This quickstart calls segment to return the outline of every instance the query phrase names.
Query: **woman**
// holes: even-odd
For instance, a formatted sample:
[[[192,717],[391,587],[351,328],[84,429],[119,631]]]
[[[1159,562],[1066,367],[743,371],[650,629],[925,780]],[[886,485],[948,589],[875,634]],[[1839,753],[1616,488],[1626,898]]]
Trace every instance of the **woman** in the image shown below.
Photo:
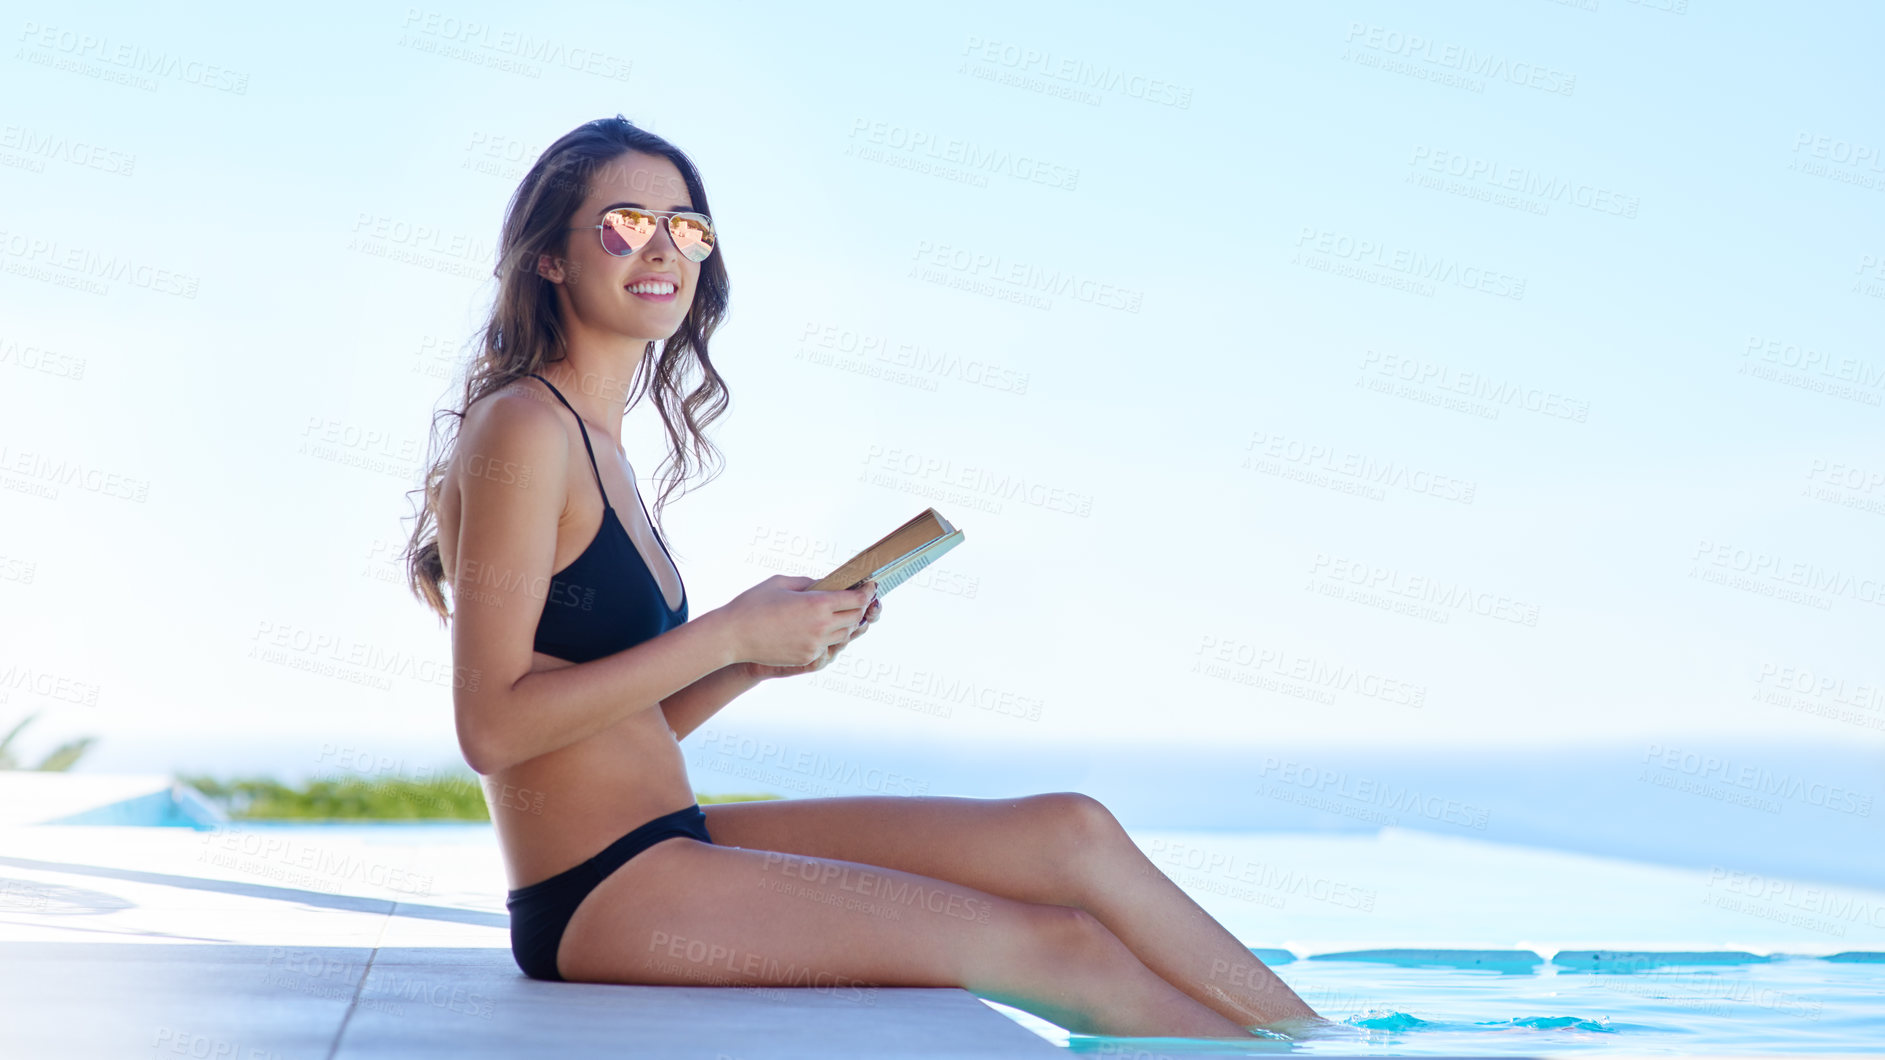
[[[1149,862],[1100,803],[1076,792],[1007,799],[869,796],[696,804],[678,742],[758,682],[817,671],[882,616],[873,588],[810,592],[811,578],[771,576],[720,607],[691,617],[683,581],[639,496],[619,435],[626,409],[649,391],[667,429],[674,469],[656,511],[707,444],[701,432],[726,406],[726,388],[708,356],[708,341],[726,314],[729,282],[702,181],[685,153],[619,116],[583,124],[547,147],[515,192],[502,228],[496,302],[465,390],[456,438],[427,473],[424,504],[407,553],[410,585],[450,625],[456,674],[453,707],[462,754],[481,778],[508,869],[514,957],[537,979],[666,984],[954,986],[1024,1009],[1079,1033],[1250,1038],[1254,1027],[1327,1022]]]

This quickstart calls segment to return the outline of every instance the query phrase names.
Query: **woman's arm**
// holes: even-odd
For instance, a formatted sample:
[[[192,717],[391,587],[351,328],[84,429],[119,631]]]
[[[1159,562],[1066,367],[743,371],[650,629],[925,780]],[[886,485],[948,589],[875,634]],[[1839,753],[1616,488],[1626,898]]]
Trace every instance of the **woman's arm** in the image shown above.
[[[663,700],[660,705],[677,739],[683,739],[734,699],[748,691],[763,680],[753,669],[750,663],[741,662],[726,666],[707,675]]]
[[[666,633],[607,656],[566,667],[532,670],[532,638],[551,579],[558,520],[564,504],[570,456],[566,430],[556,414],[528,397],[498,393],[469,412],[460,435],[460,456],[482,458],[455,462],[455,467],[523,468],[532,473],[501,477],[456,471],[462,502],[453,577],[454,712],[461,752],[471,769],[486,776],[587,738],[639,710],[650,709],[703,678],[748,659],[737,623],[724,608],[706,612]]]
[[[861,635],[881,617],[882,603],[873,597],[857,627],[853,628],[844,642],[829,645],[821,656],[810,663],[797,666],[771,666],[749,661],[735,663],[717,670],[662,701],[661,706],[678,739],[684,738],[729,702],[763,681],[774,678],[818,671],[830,663],[849,641]],[[874,581],[866,586],[874,594],[877,587]]]

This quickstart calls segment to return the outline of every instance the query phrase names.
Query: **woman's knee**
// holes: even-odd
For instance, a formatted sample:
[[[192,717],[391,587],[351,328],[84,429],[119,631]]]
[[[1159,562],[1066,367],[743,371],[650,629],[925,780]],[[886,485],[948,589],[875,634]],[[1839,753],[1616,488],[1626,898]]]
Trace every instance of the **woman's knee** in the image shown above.
[[[1107,807],[1096,798],[1081,792],[1065,791],[1040,794],[1031,797],[1052,820],[1058,834],[1069,841],[1089,845],[1097,841],[1108,841],[1124,833],[1122,827]]]
[[[1111,857],[1129,837],[1114,816],[1099,800],[1080,792],[1055,792],[1032,796],[1041,818],[1038,830],[1045,859],[1057,876],[1051,883],[1060,900],[1068,904],[1079,904],[1085,899],[1095,874],[1106,871]]]

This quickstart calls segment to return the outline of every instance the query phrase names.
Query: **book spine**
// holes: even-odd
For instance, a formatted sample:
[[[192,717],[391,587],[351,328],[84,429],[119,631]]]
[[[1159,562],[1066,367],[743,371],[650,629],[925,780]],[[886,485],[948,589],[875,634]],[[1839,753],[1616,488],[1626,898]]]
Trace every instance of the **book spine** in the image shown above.
[[[936,554],[926,550],[913,555],[903,562],[893,565],[878,575],[877,579],[879,596],[884,595],[929,565],[936,558]]]

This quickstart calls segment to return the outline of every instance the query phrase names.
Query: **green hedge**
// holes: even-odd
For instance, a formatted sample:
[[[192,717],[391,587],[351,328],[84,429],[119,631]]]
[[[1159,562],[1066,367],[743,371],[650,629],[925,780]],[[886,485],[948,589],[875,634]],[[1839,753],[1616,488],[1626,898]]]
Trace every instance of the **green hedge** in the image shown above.
[[[189,785],[236,819],[490,820],[478,775],[467,772],[419,780],[396,778],[346,778],[312,780],[294,789],[272,778],[256,776],[220,780],[207,775],[179,775],[177,779]],[[732,794],[710,795],[695,793],[701,804],[780,798],[771,794]]]

